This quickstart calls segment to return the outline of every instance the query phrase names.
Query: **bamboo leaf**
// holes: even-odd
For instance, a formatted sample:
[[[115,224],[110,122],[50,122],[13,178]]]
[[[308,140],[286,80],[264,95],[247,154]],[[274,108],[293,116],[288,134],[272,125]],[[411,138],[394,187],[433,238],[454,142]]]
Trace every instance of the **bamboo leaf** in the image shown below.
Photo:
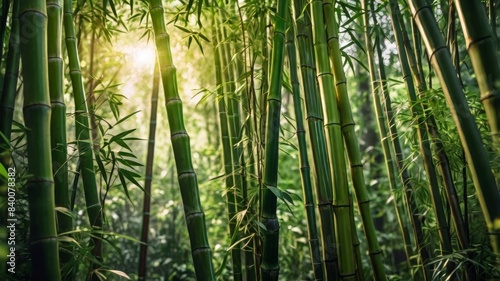
[[[111,270],[106,270],[116,275],[127,279],[130,280],[130,277],[125,273],[121,271],[117,270],[113,270],[109,269]]]

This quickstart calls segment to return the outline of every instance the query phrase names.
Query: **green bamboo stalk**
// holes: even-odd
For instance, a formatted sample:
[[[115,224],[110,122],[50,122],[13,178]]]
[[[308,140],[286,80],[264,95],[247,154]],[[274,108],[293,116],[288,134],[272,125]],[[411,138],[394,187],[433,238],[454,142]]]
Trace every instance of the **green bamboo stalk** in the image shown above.
[[[176,70],[173,64],[173,60],[170,45],[170,38],[166,30],[163,5],[161,0],[149,0],[149,6],[155,37],[156,46],[158,53],[162,79],[165,96],[168,119],[170,126],[171,138],[177,170],[179,184],[183,201],[185,217],[188,229],[195,272],[198,280],[215,280],[215,276],[211,258],[211,250],[208,243],[207,232],[205,222],[205,216],[201,206],[197,181],[193,167],[191,157],[189,137],[184,127],[182,104],[178,92],[176,76]]]
[[[334,183],[334,200],[333,204],[334,208],[336,226],[339,260],[339,274],[342,280],[351,280],[355,278],[356,272],[352,243],[349,214],[348,182],[346,172],[346,167],[344,155],[345,151],[342,135],[340,116],[334,85],[334,78],[331,72],[327,49],[326,34],[324,29],[323,2],[320,0],[313,0],[310,5],[311,9],[313,33],[314,48],[318,70],[317,75],[321,97],[326,119],[325,128],[327,135],[327,141],[329,145],[329,153]]]
[[[441,136],[436,123],[434,116],[428,112],[428,103],[422,103],[422,108],[424,116],[425,124],[434,144],[434,152],[438,157],[437,165],[441,175],[446,196],[449,204],[450,204],[451,216],[459,243],[462,249],[470,248],[466,230],[461,211],[457,192],[454,183],[448,157],[443,144],[441,140]],[[418,90],[418,95],[420,99],[423,99],[424,95],[427,90],[427,86],[424,80],[424,75],[420,67],[419,67],[406,32],[402,32],[403,39],[408,57],[408,62]]]
[[[437,24],[430,7],[425,1],[414,0],[409,2],[411,11],[424,40],[429,57],[443,88],[447,102],[458,130],[467,161],[476,190],[479,201],[482,208],[492,245],[494,253],[500,253],[500,203],[500,195],[492,173],[488,157],[482,143],[481,137],[476,123],[470,112],[466,99],[455,71],[451,62],[451,56],[438,29]]]
[[[497,17],[496,19],[498,5],[497,1],[493,0],[489,0],[488,3],[488,8],[489,12],[488,14],[491,27],[493,32],[492,33],[493,37],[494,37],[498,47],[499,45],[500,47],[500,43],[498,39],[497,31]]]
[[[222,30],[213,27],[213,41],[216,77],[219,120],[221,131],[221,136],[223,151],[223,158],[225,179],[226,191],[226,203],[228,210],[229,235],[232,242],[240,239],[233,239],[236,231],[236,206],[235,183],[233,155],[234,150],[232,144],[235,141],[231,139],[231,132],[234,128],[232,123],[228,121],[229,117],[228,108],[226,104],[226,99],[225,94],[229,95],[230,90],[228,85],[232,82],[229,77],[229,70],[224,45],[220,43],[223,39]],[[231,254],[233,269],[233,276],[234,280],[241,280],[241,253],[239,247],[232,247]]]
[[[377,118],[377,123],[379,130],[379,135],[382,146],[386,167],[387,174],[389,179],[389,184],[392,192],[395,193],[398,187],[396,181],[396,173],[394,160],[391,151],[389,142],[387,125],[379,94],[378,94],[382,89],[375,73],[375,66],[372,41],[371,40],[371,31],[369,21],[370,10],[373,15],[374,20],[376,20],[373,7],[373,1],[364,0],[360,3],[363,11],[363,27],[365,42],[365,48],[367,55],[368,67],[370,78],[373,101]],[[411,268],[411,264],[410,260],[412,255],[412,251],[410,238],[406,223],[404,219],[404,210],[399,208],[399,200],[395,195],[394,205],[397,219],[404,243],[404,248],[407,260],[407,264],[410,270]],[[379,50],[379,41],[380,35],[375,31],[375,45]],[[368,6],[370,2],[370,9]]]
[[[262,151],[265,148],[266,132],[267,100],[268,98],[269,80],[269,64],[270,62],[269,57],[268,38],[270,37],[269,26],[271,25],[270,18],[267,6],[269,5],[269,0],[265,0],[264,13],[260,13],[262,14],[260,26],[263,38],[261,42],[261,76],[260,95],[259,100],[260,118],[259,122],[260,130],[260,143]]]
[[[424,112],[421,104],[417,100],[415,89],[406,51],[403,40],[403,35],[405,28],[401,23],[401,15],[397,1],[390,0],[390,13],[395,37],[398,48],[403,77],[410,104],[410,110],[413,118],[417,123],[417,134],[421,155],[429,184],[429,189],[436,218],[442,255],[447,255],[453,252],[449,227],[446,217],[443,204],[440,193],[438,179],[432,157],[428,135],[425,125]],[[448,265],[448,272],[453,272],[455,266],[451,262]]]
[[[428,110],[428,104],[421,101],[426,128],[431,138],[434,145],[434,152],[437,157],[437,166],[442,177],[444,190],[450,209],[451,217],[459,245],[461,249],[469,249],[470,247],[466,226],[464,222],[456,188],[453,179],[448,156],[441,140],[441,136],[434,117]],[[418,90],[418,97],[423,100],[427,88],[421,68],[419,67],[406,32],[403,31],[402,34],[410,68]],[[466,263],[466,272],[468,280],[476,280],[476,273],[474,267],[470,263]],[[467,256],[472,259],[473,257],[470,251]],[[415,40],[416,44],[418,44],[418,40]]]
[[[55,203],[56,207],[66,210],[65,212],[57,211],[58,233],[70,232],[73,228],[72,217],[69,212],[70,208],[68,168],[67,161],[66,117],[66,106],[64,102],[63,75],[64,70],[62,56],[62,29],[63,13],[62,0],[47,0],[48,26],[48,54],[49,88],[52,114],[51,117],[51,132],[52,164],[54,178],[55,190]],[[72,257],[71,248],[60,251],[61,267],[66,264],[70,265]]]
[[[402,150],[396,126],[390,98],[382,55],[382,51],[379,42],[376,46],[378,55],[380,83],[382,97],[387,124],[390,134],[390,143],[395,159],[396,168],[402,185],[404,201],[406,206],[414,236],[416,250],[419,256],[424,280],[430,280],[431,276],[430,270],[433,265],[429,265],[430,256],[425,244],[422,224],[423,218],[416,202],[414,196],[414,187],[409,172],[403,162],[403,157]],[[377,22],[374,13],[374,23],[376,26]]]
[[[389,93],[381,49],[379,45],[377,45],[377,50],[379,62],[379,72],[383,105],[390,134],[390,143],[395,159],[396,168],[403,188],[403,195],[406,208],[409,215],[411,225],[414,235],[416,250],[420,257],[424,280],[430,280],[430,271],[428,265],[427,267],[430,258],[428,250],[426,249],[422,224],[423,217],[420,216],[421,213],[415,201],[413,184],[407,168],[404,164],[402,150],[396,126]]]
[[[321,235],[323,250],[323,274],[322,279],[332,280],[337,280],[338,269],[334,219],[333,204],[332,181],[330,170],[330,164],[327,151],[326,139],[324,130],[323,113],[321,105],[319,90],[317,86],[316,71],[312,38],[312,34],[309,9],[306,9],[305,2],[301,0],[295,0],[293,10],[296,23],[296,38],[301,68],[302,88],[305,95],[306,114],[306,118],[309,128],[308,132],[311,145],[317,201],[318,212],[320,217],[321,227]]]
[[[10,7],[12,0],[2,0],[2,13],[0,19],[0,43],[1,41],[0,48],[0,69],[2,68],[3,64],[3,46],[5,34],[5,32],[7,24],[8,15]],[[0,100],[2,96],[2,93],[0,93]],[[3,76],[1,80],[3,81]]]
[[[481,94],[481,98],[489,123],[495,149],[500,153],[500,59],[497,54],[497,45],[492,26],[488,20],[483,4],[478,0],[470,0],[466,1],[460,0],[454,0],[455,4],[465,38],[466,42],[466,47],[472,63]],[[490,1],[490,6],[495,5],[494,1]]]
[[[246,53],[244,50],[242,59],[241,55],[236,55],[235,68],[235,76],[237,80],[237,88],[243,88],[241,96],[242,111],[242,117],[244,121],[242,125],[243,132],[237,132],[241,138],[244,132],[247,141],[246,148],[243,143],[240,148],[241,149],[240,162],[240,171],[239,175],[241,179],[241,196],[241,202],[238,208],[240,210],[247,209],[242,224],[246,226],[250,223],[253,212],[253,201],[248,195],[248,190],[256,186],[253,176],[255,173],[255,160],[252,152],[253,144],[253,133],[250,131],[252,127],[251,109],[249,101],[250,100],[248,87],[249,85],[248,77],[245,75],[245,81],[241,82],[240,78],[246,71]],[[244,257],[244,267],[246,280],[251,281],[256,280],[256,271],[254,257],[254,250],[253,243],[247,243],[242,249],[242,254]],[[244,234],[247,238],[255,233],[251,227],[244,227]],[[242,23],[242,33],[243,49],[246,50],[246,43],[244,26]],[[238,47],[237,49],[242,49]],[[247,165],[247,160],[249,161]]]
[[[261,210],[261,223],[267,228],[263,230],[263,238],[262,259],[260,264],[261,276],[263,281],[278,280],[279,272],[278,254],[279,236],[279,222],[276,214],[277,204],[277,198],[275,193],[278,186],[277,182],[278,178],[278,166],[279,142],[281,107],[281,92],[283,73],[283,68],[285,40],[286,18],[288,7],[288,0],[279,0],[277,4],[277,12],[275,16],[275,22],[273,43],[271,59],[269,86],[267,101],[267,118],[265,150],[263,184]]]
[[[235,65],[232,59],[231,45],[229,41],[225,39],[226,43],[221,46],[221,50],[226,54],[223,57],[223,67],[226,79],[225,84],[228,87],[225,95],[228,98],[227,109],[229,130],[232,153],[232,158],[231,158],[233,170],[232,176],[233,178],[234,186],[231,187],[231,191],[234,195],[235,209],[235,214],[242,210],[242,188],[243,180],[241,176],[241,167],[240,163],[242,152],[242,147],[238,143],[240,139],[240,133],[241,123],[239,109],[239,103],[236,96],[236,80]],[[235,281],[242,280],[243,276],[242,271],[241,248],[241,243],[233,246],[235,252],[233,256],[233,273]],[[233,241],[239,241],[241,238],[241,233],[234,217],[232,219],[235,224]],[[227,30],[223,27],[223,37],[228,39]]]
[[[20,43],[21,58],[25,62],[23,66],[24,92],[24,105],[23,109],[25,124],[27,131],[28,173],[27,187],[30,221],[30,234],[29,247],[31,255],[32,280],[52,280],[56,281],[61,279],[60,273],[54,198],[54,185],[52,173],[52,165],[50,139],[50,119],[51,113],[48,78],[47,41],[47,14],[45,0],[22,0],[19,6],[19,26],[20,34],[23,39]]]
[[[19,1],[15,1],[13,8],[11,31],[9,42],[9,47],[6,62],[6,69],[3,83],[2,92],[0,95],[0,133],[4,135],[0,137],[0,164],[3,164],[6,169],[10,166],[11,159],[10,146],[11,133],[17,86],[19,73],[20,55],[19,43],[20,45],[19,30]]]
[[[101,203],[99,198],[94,167],[94,158],[89,129],[89,125],[86,102],[79,57],[78,52],[73,19],[72,0],[64,0],[64,24],[66,47],[68,54],[70,75],[72,84],[75,107],[75,130],[78,150],[80,154],[79,159],[81,166],[80,171],[83,183],[84,189],[87,212],[89,219],[90,225],[94,231],[101,231],[103,224]],[[92,236],[93,249],[92,253],[98,262],[92,264],[92,270],[96,270],[99,266],[99,262],[102,261],[102,248],[101,235],[95,232]],[[91,272],[93,280],[97,280],[97,274]]]
[[[93,25],[97,18],[94,12],[92,12],[91,21],[91,36],[89,52],[89,75],[87,99],[87,105],[89,117],[91,134],[92,138],[92,147],[95,155],[99,155],[100,148],[101,136],[97,119],[95,111],[96,109],[96,105],[95,88],[97,84],[94,78],[95,73],[94,72],[95,55],[97,51],[96,33],[96,29]],[[103,19],[106,17],[103,15]]]
[[[363,221],[364,232],[367,239],[370,256],[374,273],[375,280],[387,280],[382,260],[382,252],[379,245],[375,228],[370,208],[370,199],[366,190],[363,172],[363,166],[361,162],[361,154],[359,148],[358,139],[354,129],[355,125],[352,114],[347,88],[347,84],[342,61],[342,55],[340,50],[339,37],[338,33],[339,29],[334,12],[335,3],[331,0],[324,0],[323,8],[325,13],[327,37],[327,41],[330,52],[330,59],[335,80],[335,86],[340,115],[340,120],[351,168],[351,175],[361,217]]]
[[[323,271],[321,257],[321,250],[317,232],[315,208],[312,185],[310,174],[311,169],[309,164],[306,139],[306,132],[303,119],[304,120],[301,106],[302,106],[300,86],[299,81],[297,68],[298,68],[296,55],[295,38],[293,27],[290,27],[287,32],[287,53],[290,64],[290,74],[292,86],[294,109],[296,124],[296,131],[299,147],[299,155],[303,194],[307,221],[309,245],[313,271],[314,272],[315,280],[323,280]]]
[[[151,189],[153,177],[153,168],[156,136],[157,118],[158,98],[160,82],[160,73],[158,60],[156,58],[155,62],[151,100],[150,115],[149,131],[147,152],[144,190],[143,211],[143,215],[141,237],[142,244],[140,246],[139,261],[138,280],[146,280],[147,274],[147,263],[148,239],[150,216],[151,194]]]
[[[364,276],[364,272],[362,269],[362,262],[361,251],[360,247],[361,243],[359,240],[357,233],[357,228],[355,223],[354,214],[354,202],[353,197],[351,193],[349,193],[350,211],[350,224],[352,236],[353,245],[356,264],[357,269],[356,272],[356,280],[359,281],[363,281],[365,280]],[[375,278],[377,278],[376,276],[375,274]]]

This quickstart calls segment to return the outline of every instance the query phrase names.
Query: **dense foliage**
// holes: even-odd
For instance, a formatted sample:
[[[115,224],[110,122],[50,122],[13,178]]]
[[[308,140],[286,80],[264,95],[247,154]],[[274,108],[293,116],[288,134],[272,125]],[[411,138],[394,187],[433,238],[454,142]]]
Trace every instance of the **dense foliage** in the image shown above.
[[[462,0],[448,1],[299,0],[259,1],[64,0],[1,0],[0,34],[3,44],[0,50],[0,238],[0,278],[11,280],[437,280],[500,280],[500,85],[500,59],[497,21],[499,1]]]

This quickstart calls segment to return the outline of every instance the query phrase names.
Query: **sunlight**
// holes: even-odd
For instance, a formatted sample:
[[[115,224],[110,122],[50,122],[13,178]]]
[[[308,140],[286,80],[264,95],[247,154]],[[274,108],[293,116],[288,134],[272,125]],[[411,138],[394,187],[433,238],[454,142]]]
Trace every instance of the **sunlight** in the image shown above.
[[[114,46],[115,51],[121,54],[124,61],[122,72],[122,86],[121,84],[122,93],[129,99],[142,89],[137,88],[138,83],[142,81],[145,77],[152,77],[153,73],[156,56],[156,52],[154,44],[152,41],[147,42],[145,41],[137,41],[133,39],[129,39],[121,38]]]
[[[128,44],[124,44],[117,47],[117,51],[121,53],[125,56],[125,60],[129,63],[129,66],[136,70],[143,71],[147,71],[152,73],[154,66],[156,53],[154,44],[151,42],[148,43],[144,42],[129,42]]]

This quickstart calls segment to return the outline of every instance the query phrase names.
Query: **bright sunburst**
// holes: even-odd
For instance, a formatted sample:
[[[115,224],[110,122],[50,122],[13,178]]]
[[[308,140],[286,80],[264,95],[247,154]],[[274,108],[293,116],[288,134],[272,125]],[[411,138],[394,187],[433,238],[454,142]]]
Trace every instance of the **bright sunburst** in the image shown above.
[[[130,66],[137,70],[142,71],[152,71],[155,63],[155,57],[156,55],[155,48],[152,42],[147,43],[143,42],[132,42],[129,44],[124,44],[117,48],[119,52],[124,54],[126,59]]]

